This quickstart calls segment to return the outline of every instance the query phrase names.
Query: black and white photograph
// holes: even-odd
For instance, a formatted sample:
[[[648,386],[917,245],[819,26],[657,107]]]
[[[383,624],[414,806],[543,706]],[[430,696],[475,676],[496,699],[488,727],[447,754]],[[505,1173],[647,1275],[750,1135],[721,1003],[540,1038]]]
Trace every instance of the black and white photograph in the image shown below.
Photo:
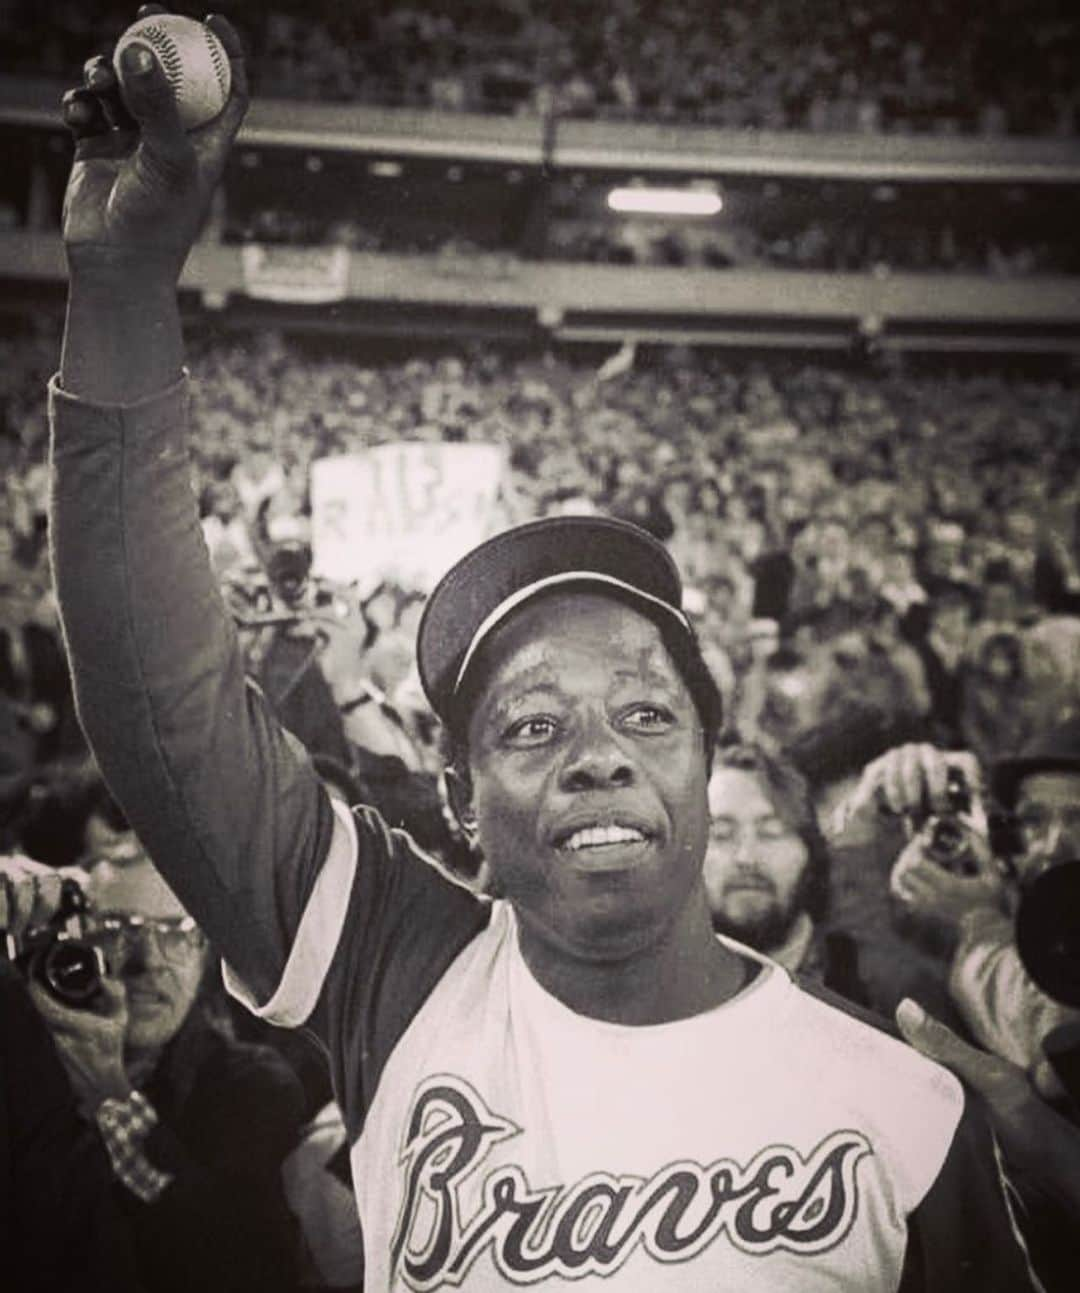
[[[1080,13],[1067,0],[756,0],[224,0],[218,10],[107,0],[0,0],[0,1288],[36,1293],[1074,1293],[1080,1277]]]

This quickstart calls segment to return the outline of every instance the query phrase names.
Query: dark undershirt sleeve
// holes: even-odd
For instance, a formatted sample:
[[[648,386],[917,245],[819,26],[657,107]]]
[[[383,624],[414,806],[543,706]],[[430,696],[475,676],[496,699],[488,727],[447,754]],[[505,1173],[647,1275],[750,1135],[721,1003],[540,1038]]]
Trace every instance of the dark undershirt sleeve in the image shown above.
[[[908,1242],[899,1293],[1028,1293],[1044,1288],[1033,1272],[1017,1220],[1014,1198],[1003,1172],[998,1151],[982,1112],[965,1091],[965,1107],[942,1168],[925,1196],[908,1218]]]
[[[293,934],[330,843],[334,823],[329,804],[305,751],[273,718],[258,692],[247,683],[236,636],[210,567],[191,484],[186,381],[132,406],[100,408],[63,393],[54,382],[49,390],[52,431],[50,533],[54,574],[79,717],[110,788],[155,862],[190,912],[258,996],[271,994],[280,976]]]

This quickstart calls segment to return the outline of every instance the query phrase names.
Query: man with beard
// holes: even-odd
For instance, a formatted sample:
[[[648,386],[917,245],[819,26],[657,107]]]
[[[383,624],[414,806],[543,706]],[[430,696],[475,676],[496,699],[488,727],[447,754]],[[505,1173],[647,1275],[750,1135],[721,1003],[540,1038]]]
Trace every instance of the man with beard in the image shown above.
[[[715,932],[735,939],[772,958],[789,971],[816,979],[855,1002],[866,1003],[866,991],[857,974],[857,948],[849,935],[838,932],[826,934],[822,924],[828,905],[830,859],[806,781],[793,765],[755,744],[734,744],[718,749],[708,785],[710,828],[704,867],[704,880]]]

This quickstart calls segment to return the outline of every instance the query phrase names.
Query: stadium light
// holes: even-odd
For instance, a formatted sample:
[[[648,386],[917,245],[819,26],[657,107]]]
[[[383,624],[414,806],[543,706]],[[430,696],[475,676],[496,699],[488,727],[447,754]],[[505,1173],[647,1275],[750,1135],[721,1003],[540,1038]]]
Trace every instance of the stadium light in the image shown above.
[[[611,210],[623,214],[672,215],[707,217],[719,213],[723,205],[720,194],[711,190],[687,188],[660,188],[635,186],[615,188],[608,193],[607,204]]]

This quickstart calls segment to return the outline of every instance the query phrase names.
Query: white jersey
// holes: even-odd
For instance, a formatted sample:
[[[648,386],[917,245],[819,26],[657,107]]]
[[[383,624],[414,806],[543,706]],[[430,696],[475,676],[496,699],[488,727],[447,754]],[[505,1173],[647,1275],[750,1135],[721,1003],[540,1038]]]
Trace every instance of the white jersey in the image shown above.
[[[419,1291],[452,1288],[481,1293],[518,1286],[610,1290],[855,1290],[872,1293],[927,1286],[906,1276],[912,1220],[943,1176],[966,1110],[962,1088],[953,1076],[898,1041],[799,986],[782,968],[735,943],[732,949],[760,963],[758,974],[734,999],[691,1019],[651,1026],[616,1025],[577,1014],[540,987],[522,959],[513,911],[505,901],[473,908],[456,948],[435,925],[428,936],[444,949],[436,968],[427,960],[395,983],[379,949],[369,950],[362,973],[350,957],[350,927],[342,912],[380,908],[380,926],[400,904],[422,922],[429,895],[412,893],[406,837],[373,827],[374,814],[360,813],[361,849],[340,830],[308,905],[278,994],[263,1008],[284,1021],[319,998],[335,1016],[347,997],[358,1019],[329,1035],[345,1091],[352,1173],[365,1242],[367,1290]],[[376,1000],[353,993],[356,973],[381,974],[393,1024],[364,1028],[360,1015],[381,1013]],[[365,864],[381,870],[383,852],[392,854],[393,906],[379,884],[355,896]],[[1012,1226],[996,1172],[989,1161],[1002,1224]],[[378,1074],[361,1089],[350,1076],[366,1068]],[[444,885],[452,909],[462,892]]]
[[[797,1289],[804,1293],[841,1287],[879,1293],[898,1288],[906,1243],[906,1221],[940,1171],[964,1104],[957,1080],[904,1046],[806,994],[778,967],[768,965],[736,998],[691,1020],[645,1027],[613,1025],[576,1015],[538,985],[522,961],[511,910],[500,902],[487,929],[463,950],[408,1027],[387,1063],[352,1161],[373,1289],[429,1290],[448,1286],[481,1292],[571,1279],[582,1290]]]

